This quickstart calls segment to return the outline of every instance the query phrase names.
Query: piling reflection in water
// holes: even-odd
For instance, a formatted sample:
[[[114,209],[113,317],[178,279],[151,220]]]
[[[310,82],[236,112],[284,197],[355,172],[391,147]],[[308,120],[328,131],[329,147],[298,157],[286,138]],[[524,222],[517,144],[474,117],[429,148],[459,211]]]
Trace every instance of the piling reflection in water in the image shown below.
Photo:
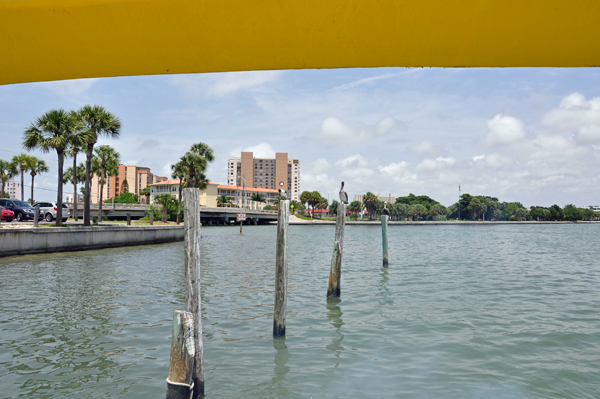
[[[291,367],[286,365],[290,359],[291,355],[288,350],[286,343],[286,337],[277,337],[273,339],[273,347],[276,351],[274,359],[274,376],[272,379],[272,384],[276,384],[282,382],[290,371]]]
[[[342,345],[344,338],[341,328],[345,324],[342,319],[342,311],[339,305],[342,301],[338,298],[331,298],[327,300],[327,311],[328,309],[327,318],[331,321],[331,325],[335,328],[335,335],[330,344],[326,345],[326,349],[333,351],[335,354],[334,356],[339,359],[341,354],[344,349]],[[338,359],[334,367],[335,368],[339,367],[340,363]]]

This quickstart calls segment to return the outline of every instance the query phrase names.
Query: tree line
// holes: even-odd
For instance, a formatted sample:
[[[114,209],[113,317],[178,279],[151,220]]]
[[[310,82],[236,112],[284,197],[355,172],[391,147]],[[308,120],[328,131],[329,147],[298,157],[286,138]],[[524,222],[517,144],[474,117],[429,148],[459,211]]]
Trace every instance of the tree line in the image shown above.
[[[379,217],[385,205],[390,212],[392,220],[428,220],[432,221],[455,220],[474,220],[521,221],[525,220],[544,221],[567,221],[600,219],[600,212],[595,212],[591,209],[582,209],[570,204],[562,208],[556,204],[550,207],[532,206],[529,210],[518,202],[500,202],[498,198],[486,196],[476,196],[466,193],[461,195],[459,201],[447,207],[426,195],[417,196],[411,193],[407,196],[396,198],[395,202],[386,204],[371,192],[367,192],[363,197],[362,201],[353,201],[348,205],[347,210],[351,218],[357,220],[360,216],[373,220]],[[329,209],[330,214],[336,214],[338,201],[334,200],[328,205],[327,199],[322,197],[318,191],[305,191],[299,197],[303,205],[296,210],[312,209],[313,218],[315,209]]]

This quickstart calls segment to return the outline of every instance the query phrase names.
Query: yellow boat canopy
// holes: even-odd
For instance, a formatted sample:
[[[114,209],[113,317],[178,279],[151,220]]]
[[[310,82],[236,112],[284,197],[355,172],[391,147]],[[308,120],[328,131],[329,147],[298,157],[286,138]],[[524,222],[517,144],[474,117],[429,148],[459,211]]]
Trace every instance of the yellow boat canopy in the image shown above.
[[[369,67],[584,67],[600,65],[600,0],[530,0],[187,0],[0,0],[0,84],[96,77],[252,70]]]

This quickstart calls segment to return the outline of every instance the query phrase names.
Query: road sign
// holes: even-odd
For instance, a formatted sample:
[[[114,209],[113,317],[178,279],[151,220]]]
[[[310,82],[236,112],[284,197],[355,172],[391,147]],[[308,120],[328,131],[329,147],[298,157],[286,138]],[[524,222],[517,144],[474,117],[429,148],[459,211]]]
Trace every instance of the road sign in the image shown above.
[[[239,213],[241,214],[237,214],[237,219],[238,223],[240,221],[246,221],[246,214],[244,213]]]

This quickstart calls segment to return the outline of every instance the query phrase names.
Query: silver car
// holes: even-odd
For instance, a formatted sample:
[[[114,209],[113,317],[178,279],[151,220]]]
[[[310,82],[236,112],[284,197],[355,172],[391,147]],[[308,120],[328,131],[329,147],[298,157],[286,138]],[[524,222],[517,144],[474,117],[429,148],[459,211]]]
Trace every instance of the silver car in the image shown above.
[[[57,202],[41,202],[35,204],[34,207],[40,208],[40,213],[47,222],[51,222],[56,219],[57,207]],[[67,205],[63,203],[62,206],[62,221],[65,223],[70,216],[70,210]]]

